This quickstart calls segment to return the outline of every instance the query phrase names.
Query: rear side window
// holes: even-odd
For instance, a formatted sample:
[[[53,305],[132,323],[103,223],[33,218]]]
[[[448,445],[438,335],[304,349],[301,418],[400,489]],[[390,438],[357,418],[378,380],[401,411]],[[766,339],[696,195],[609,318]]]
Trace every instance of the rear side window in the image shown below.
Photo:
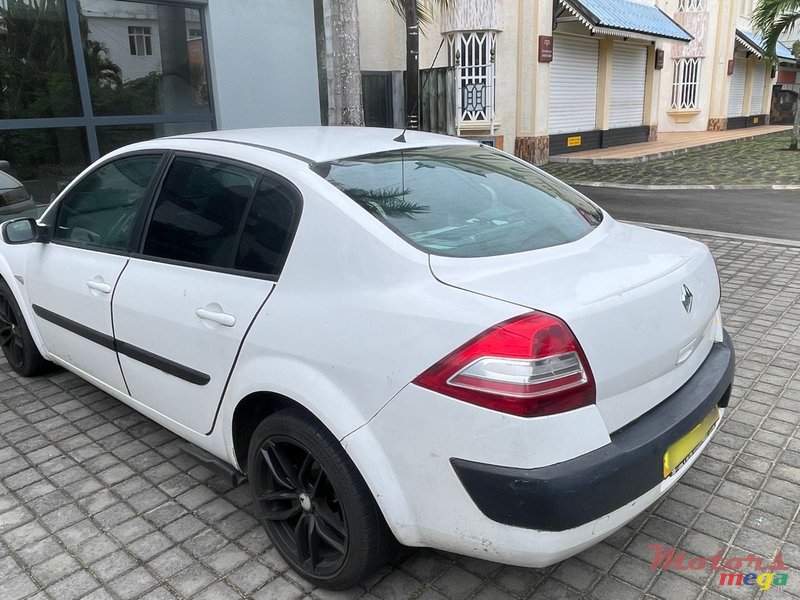
[[[259,177],[257,173],[228,163],[191,157],[177,157],[171,165],[163,184],[147,231],[143,252],[149,256],[215,267],[232,267],[236,252],[240,226]]]
[[[237,269],[269,275],[278,275],[285,261],[289,246],[298,220],[301,203],[299,192],[287,183],[276,177],[265,175],[261,181],[246,217],[237,251],[235,265]]]
[[[430,253],[456,257],[493,256],[521,252],[569,243],[586,235],[602,221],[602,212],[566,185],[553,180],[536,169],[489,148],[470,146],[444,146],[382,153],[316,164],[314,170],[409,242]]]
[[[104,250],[114,250],[119,251],[127,249],[137,211],[146,194],[149,184],[161,160],[161,155],[135,155],[116,160],[100,167],[85,177],[59,203],[54,234],[54,241]]]

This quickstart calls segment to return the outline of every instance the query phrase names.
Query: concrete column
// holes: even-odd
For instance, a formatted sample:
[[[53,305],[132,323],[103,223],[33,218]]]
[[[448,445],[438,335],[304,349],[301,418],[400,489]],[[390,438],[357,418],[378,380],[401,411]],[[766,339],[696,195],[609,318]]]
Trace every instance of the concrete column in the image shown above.
[[[645,86],[645,96],[643,122],[649,127],[648,141],[654,141],[658,139],[659,105],[662,70],[655,70],[655,55],[658,48],[657,44],[651,44],[647,49],[647,60]]]
[[[613,62],[613,50],[614,40],[611,38],[602,38],[599,42],[598,83],[596,111],[596,129],[603,131],[610,129],[610,113],[611,93]]]
[[[760,107],[750,107],[752,91],[754,83],[754,75],[757,64],[757,58],[751,55],[747,60],[746,75],[744,90],[743,116],[749,116],[760,110]]]
[[[519,0],[517,26],[518,35],[517,40],[517,111],[516,136],[514,152],[517,156],[534,164],[545,164],[549,159],[549,97],[551,64],[538,62],[538,41],[540,35],[552,35],[553,2],[537,0]]]
[[[771,109],[772,89],[776,79],[770,77],[772,67],[768,64],[766,68],[764,87],[764,91],[760,113],[766,115],[765,124],[769,124],[769,120]]]
[[[709,40],[708,60],[714,60],[713,76],[709,112],[708,130],[719,131],[727,129],[727,114],[731,77],[728,73],[728,61],[734,58],[736,20],[737,14],[736,6],[738,2],[731,2],[727,0],[709,0],[708,9],[711,14],[711,22],[716,22],[715,37],[713,43]]]

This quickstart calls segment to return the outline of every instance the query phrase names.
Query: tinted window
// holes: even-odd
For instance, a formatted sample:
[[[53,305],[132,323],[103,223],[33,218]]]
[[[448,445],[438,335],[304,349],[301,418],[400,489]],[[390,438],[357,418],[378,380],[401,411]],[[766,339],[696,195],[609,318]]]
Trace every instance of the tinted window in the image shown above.
[[[299,193],[293,188],[279,179],[266,176],[262,180],[246,219],[237,253],[235,267],[239,269],[271,275],[278,275],[284,262],[299,213],[300,207]]]
[[[121,250],[127,249],[137,210],[143,199],[161,158],[159,155],[138,155],[120,159],[102,166],[84,178],[59,204],[53,240],[106,249]]]
[[[600,210],[565,185],[550,178],[541,172],[492,149],[472,146],[446,146],[384,153],[315,165],[314,170],[407,240],[431,253],[454,257],[502,255],[558,245],[577,240],[593,229],[603,219]]]
[[[236,166],[212,160],[184,157],[178,157],[173,162],[161,189],[145,239],[144,254],[151,256],[218,267],[232,267],[240,224],[258,178],[257,174]]]

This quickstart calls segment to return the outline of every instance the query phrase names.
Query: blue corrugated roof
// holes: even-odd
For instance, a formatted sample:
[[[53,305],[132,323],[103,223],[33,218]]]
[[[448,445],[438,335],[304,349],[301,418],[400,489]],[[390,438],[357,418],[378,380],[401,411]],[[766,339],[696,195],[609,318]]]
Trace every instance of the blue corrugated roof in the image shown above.
[[[766,43],[763,37],[757,33],[741,29],[737,29],[736,34],[755,47],[763,53],[766,53]],[[791,50],[785,47],[782,43],[778,42],[776,45],[776,55],[779,60],[795,61],[796,59]]]
[[[585,16],[594,26],[641,33],[656,37],[666,38],[689,42],[694,38],[677,23],[657,7],[627,0],[561,0]]]

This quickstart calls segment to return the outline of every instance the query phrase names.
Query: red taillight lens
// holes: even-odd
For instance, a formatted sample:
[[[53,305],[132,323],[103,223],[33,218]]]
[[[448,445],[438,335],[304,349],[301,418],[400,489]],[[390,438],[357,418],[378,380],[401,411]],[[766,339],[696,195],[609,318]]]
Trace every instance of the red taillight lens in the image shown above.
[[[545,313],[535,312],[510,319],[487,330],[432,366],[413,380],[415,384],[451,397],[497,411],[527,417],[556,414],[593,404],[595,400],[595,382],[584,353],[568,326],[556,317]]]

